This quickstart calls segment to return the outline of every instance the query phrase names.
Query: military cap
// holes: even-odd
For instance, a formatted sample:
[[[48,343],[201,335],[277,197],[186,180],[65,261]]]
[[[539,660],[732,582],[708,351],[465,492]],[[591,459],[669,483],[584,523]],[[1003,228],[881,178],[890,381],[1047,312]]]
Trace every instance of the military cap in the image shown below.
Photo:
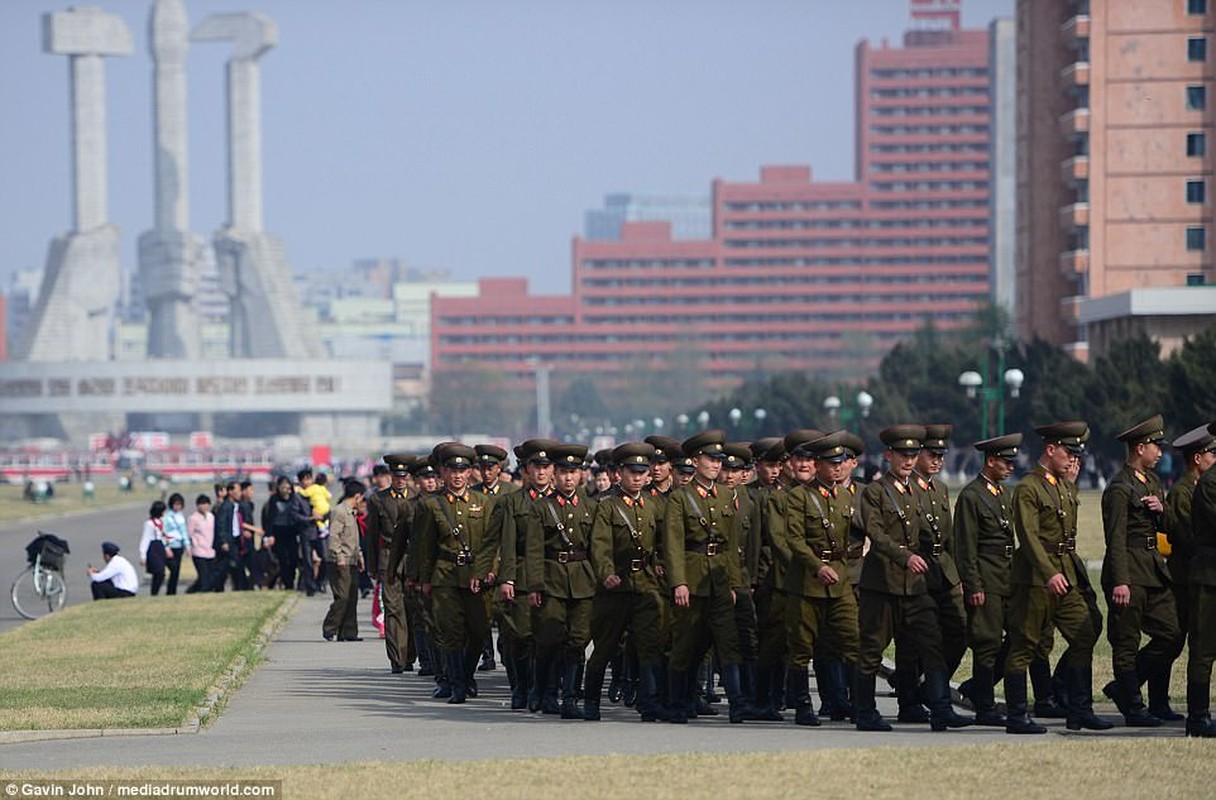
[[[409,470],[410,474],[418,478],[438,476],[434,464],[429,457],[419,457],[410,465]]]
[[[914,424],[902,424],[889,427],[880,432],[879,437],[887,449],[905,453],[916,452],[922,449],[922,444],[926,435],[925,426]]]
[[[982,452],[987,456],[995,456],[1006,459],[1014,459],[1019,453],[1019,448],[1022,443],[1023,437],[1022,433],[1014,433],[979,441],[974,443],[975,449]]]
[[[375,464],[372,469],[372,475],[374,476],[390,474],[390,470],[387,464]]]
[[[661,463],[670,461],[684,456],[680,441],[670,436],[656,434],[645,437],[644,442],[653,446],[655,451],[652,461]]]
[[[551,439],[532,439],[524,442],[514,448],[514,453],[520,464],[535,463],[543,465],[552,463],[551,451],[561,443]]]
[[[506,451],[500,447],[489,444],[479,444],[474,447],[477,457],[477,462],[481,464],[500,464],[504,463],[508,455]]]
[[[410,454],[385,454],[383,460],[393,475],[403,476],[410,473],[412,465],[418,460],[417,456]]]
[[[451,443],[439,449],[436,459],[441,466],[449,468],[461,469],[471,467],[477,459],[477,454],[474,448],[458,443]]]
[[[1165,440],[1164,429],[1164,421],[1162,415],[1158,414],[1137,424],[1117,436],[1119,440],[1131,446],[1143,443],[1156,443],[1163,446],[1168,446],[1169,442]]]
[[[716,458],[725,458],[723,447],[726,441],[725,431],[711,428],[685,440],[681,445],[684,455],[691,457],[703,454]]]
[[[739,469],[745,468],[751,464],[752,458],[752,454],[748,446],[741,443],[726,443],[723,447],[723,451],[725,455],[724,468]]]
[[[926,435],[922,445],[923,448],[939,455],[944,455],[949,448],[949,443],[948,441],[952,431],[952,425],[948,424],[925,424]]]
[[[1087,423],[1080,421],[1068,421],[1039,426],[1035,428],[1036,433],[1041,437],[1045,444],[1058,444],[1067,448],[1072,454],[1079,455],[1083,453],[1089,437],[1089,429]]]
[[[692,458],[687,456],[681,456],[672,460],[673,468],[677,471],[683,473],[694,473],[696,470],[695,464]]]
[[[785,451],[790,455],[801,454],[809,455],[809,451],[806,445],[824,436],[824,432],[817,429],[800,429],[789,433],[784,438],[783,442]]]
[[[850,457],[849,452],[844,446],[845,431],[838,431],[821,437],[804,446],[816,460],[825,460],[831,463],[839,463]]]
[[[594,453],[593,460],[595,464],[602,466],[609,466],[613,464],[614,460],[613,455],[615,451],[611,448],[602,448]]]
[[[1216,423],[1210,426],[1203,425],[1191,430],[1174,440],[1173,447],[1187,453],[1194,453],[1205,452],[1216,447],[1216,427]]]
[[[652,459],[656,452],[656,448],[652,445],[647,443],[630,442],[619,445],[611,451],[611,462],[620,468],[639,472],[649,470]]]
[[[865,444],[863,439],[859,436],[853,433],[845,431],[842,436],[842,446],[850,453],[853,458],[859,457],[865,451]]]
[[[749,446],[754,461],[776,461],[781,459],[779,454],[774,459],[768,455],[775,452],[775,446],[782,443],[781,437],[765,437],[752,442]],[[783,453],[783,449],[779,452]]]
[[[568,468],[582,468],[588,451],[586,445],[574,444],[559,444],[549,451],[551,459],[556,466]]]
[[[440,456],[441,451],[451,445],[458,444],[460,443],[452,439],[447,441],[443,441],[435,445],[430,452],[430,457],[433,463],[437,465],[442,465],[442,459]]]

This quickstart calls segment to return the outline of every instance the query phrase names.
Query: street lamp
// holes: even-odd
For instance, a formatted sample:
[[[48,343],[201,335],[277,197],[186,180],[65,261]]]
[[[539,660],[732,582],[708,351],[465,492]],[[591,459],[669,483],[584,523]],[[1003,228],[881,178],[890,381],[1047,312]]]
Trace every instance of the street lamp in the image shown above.
[[[764,422],[767,416],[767,411],[763,408],[756,408],[753,413],[755,421],[755,426],[753,436],[758,438],[762,430]]]
[[[734,407],[727,413],[733,429],[737,427],[742,417],[742,412],[738,407]]]
[[[703,429],[707,428],[710,420],[710,413],[706,410],[701,410],[697,416],[697,420],[701,427]]]
[[[823,404],[824,409],[834,424],[838,418],[840,424],[856,433],[860,432],[860,419],[867,418],[874,404],[873,395],[861,389],[853,399],[854,403],[852,406],[845,406],[838,395],[830,395],[824,399]]]
[[[985,352],[984,374],[972,369],[959,374],[958,383],[965,391],[968,398],[979,397],[981,409],[981,439],[989,439],[989,421],[991,405],[995,405],[997,409],[997,430],[1003,434],[1005,427],[1005,390],[1001,383],[1007,386],[1011,397],[1018,398],[1026,376],[1023,371],[1015,368],[1005,369],[1006,342],[999,338],[991,345],[998,355],[995,370],[996,379],[991,378],[994,373],[992,368],[991,349]]]
[[[686,431],[690,419],[688,415],[684,413],[679,413],[676,418],[676,422],[682,432]]]

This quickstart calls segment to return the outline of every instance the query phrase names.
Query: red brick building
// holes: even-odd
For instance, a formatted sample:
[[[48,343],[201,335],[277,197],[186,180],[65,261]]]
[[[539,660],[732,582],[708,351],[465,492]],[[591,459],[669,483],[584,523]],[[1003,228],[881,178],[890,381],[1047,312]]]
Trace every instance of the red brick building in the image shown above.
[[[709,389],[722,388],[752,375],[791,369],[814,371],[829,377],[855,377],[870,371],[884,352],[929,319],[945,330],[968,323],[976,306],[989,297],[990,104],[988,32],[958,30],[956,2],[932,2],[939,20],[923,27],[907,32],[901,47],[860,43],[856,49],[856,174],[853,182],[815,182],[807,166],[763,166],[758,182],[712,182],[713,237],[702,241],[673,241],[667,223],[626,222],[619,241],[573,240],[571,296],[532,296],[524,279],[483,279],[478,298],[435,298],[432,307],[432,365],[437,374],[482,365],[529,383],[539,363],[556,374],[610,375],[663,366],[675,358],[693,361]]]

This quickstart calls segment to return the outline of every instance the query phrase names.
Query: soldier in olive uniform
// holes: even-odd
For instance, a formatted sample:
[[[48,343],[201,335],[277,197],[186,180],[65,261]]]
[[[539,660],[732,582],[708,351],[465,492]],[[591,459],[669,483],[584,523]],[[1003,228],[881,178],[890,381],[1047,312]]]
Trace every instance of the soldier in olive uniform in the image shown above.
[[[675,605],[669,676],[670,722],[686,723],[693,688],[688,671],[697,665],[694,659],[704,642],[711,638],[716,649],[729,702],[731,723],[743,722],[748,711],[740,684],[738,639],[733,610],[736,591],[745,590],[734,538],[734,505],[727,492],[719,491],[715,481],[722,466],[724,432],[710,429],[683,442],[684,455],[693,460],[696,471],[693,481],[669,494],[664,525],[665,569]]]
[[[476,454],[472,448],[457,443],[440,448],[436,455],[445,490],[420,502],[416,514],[416,534],[419,538],[418,567],[423,594],[432,598],[436,633],[451,685],[450,703],[463,703],[470,692],[476,659],[489,626],[488,594],[482,592],[474,555],[480,551],[490,511],[490,498],[469,489],[469,477]]]
[[[769,437],[752,443],[751,448],[756,464],[756,480],[747,487],[757,510],[760,547],[756,573],[751,577],[754,589],[753,599],[757,621],[757,658],[755,687],[750,700],[762,720],[783,721],[779,710],[784,689],[784,655],[786,638],[783,621],[784,591],[775,591],[774,552],[770,527],[770,501],[775,493],[782,491],[781,476],[785,455],[783,438]]]
[[[886,647],[895,636],[914,647],[925,673],[925,696],[930,708],[930,729],[938,731],[970,725],[974,720],[955,713],[951,705],[936,604],[928,592],[925,576],[930,565],[918,552],[923,515],[909,479],[927,433],[922,425],[896,425],[881,432],[889,468],[880,479],[868,485],[863,492],[862,512],[866,533],[871,545],[863,563],[859,609],[861,628],[860,653],[854,689],[858,730],[887,731],[892,729],[875,708],[875,679]]]
[[[1210,716],[1211,668],[1216,657],[1216,469],[1209,468],[1197,482],[1192,501],[1192,526],[1191,559],[1188,566],[1189,594],[1188,622],[1187,705],[1186,735],[1208,738],[1216,737],[1216,726]],[[1216,421],[1208,426],[1208,432],[1216,436]]]
[[[564,444],[550,450],[555,472],[555,492],[535,501],[534,511],[525,518],[526,563],[525,573],[531,608],[536,667],[534,679],[542,699],[542,712],[557,713],[553,692],[560,678],[562,689],[561,716],[565,719],[582,719],[582,712],[577,705],[578,679],[590,633],[592,603],[597,583],[588,558],[595,505],[582,488],[582,465],[588,449],[582,445]]]
[[[1065,422],[1035,428],[1044,442],[1044,451],[1034,470],[1022,478],[1015,487],[1013,501],[1015,531],[1020,545],[1014,555],[1012,610],[1013,624],[1004,678],[1007,703],[1006,733],[1018,734],[1045,733],[1046,729],[1032,721],[1027,711],[1026,668],[1039,652],[1040,641],[1049,624],[1059,630],[1069,644],[1063,669],[1068,688],[1068,715],[1066,723],[1069,730],[1106,730],[1112,725],[1093,714],[1092,706],[1092,653],[1098,634],[1088,604],[1078,589],[1085,564],[1074,556],[1076,549],[1077,502],[1066,477],[1073,460],[1082,454],[1089,427],[1083,422]]]
[[[418,538],[411,536],[406,557],[406,582],[405,605],[408,622],[419,657],[419,677],[434,676],[436,686],[433,696],[439,698],[450,698],[450,688],[437,646],[431,599],[422,595],[419,589],[421,583],[417,571],[417,556]],[[411,513],[415,513],[420,502],[440,491],[439,475],[428,455],[415,456],[409,470],[410,479],[415,487],[410,497]]]
[[[495,502],[481,551],[478,555],[478,571],[487,586],[498,585],[496,615],[511,688],[511,708],[517,711],[529,706],[532,711],[540,710],[540,696],[533,691],[532,623],[524,576],[526,557],[525,531],[529,514],[533,513],[535,500],[552,492],[553,474],[551,450],[560,443],[549,439],[531,439],[515,447],[514,453],[522,471],[524,485],[522,491],[509,493]]]
[[[1167,561],[1173,580],[1172,586],[1181,629],[1185,635],[1190,630],[1189,619],[1189,567],[1194,541],[1192,510],[1194,492],[1200,477],[1216,464],[1216,438],[1204,425],[1194,429],[1176,439],[1173,446],[1179,451],[1185,466],[1183,474],[1170,489],[1166,499],[1167,510],[1172,523],[1168,538],[1171,549]],[[1158,696],[1150,679],[1149,686],[1149,713],[1163,719],[1170,719],[1173,710],[1168,705],[1168,682],[1164,696]]]
[[[1111,644],[1115,680],[1103,691],[1115,701],[1129,727],[1158,727],[1163,721],[1146,711],[1140,691],[1141,683],[1148,678],[1159,701],[1164,693],[1166,706],[1171,665],[1180,653],[1183,644],[1168,565],[1157,547],[1158,533],[1170,530],[1164,502],[1166,492],[1154,470],[1162,455],[1164,443],[1163,419],[1159,414],[1118,435],[1128,448],[1127,463],[1108,485],[1102,496],[1102,512],[1106,546],[1101,579],[1109,607],[1107,637]],[[1140,649],[1141,632],[1149,635],[1149,641]]]
[[[729,493],[736,510],[734,536],[745,590],[736,593],[734,608],[740,655],[741,688],[749,700],[753,697],[756,685],[757,648],[758,644],[756,611],[752,594],[755,576],[759,569],[759,558],[762,546],[758,510],[743,481],[751,468],[751,451],[744,443],[726,443],[723,448],[725,458],[717,480],[720,491]],[[762,715],[757,718],[772,718]]]
[[[367,518],[368,559],[367,568],[381,587],[381,603],[384,615],[385,646],[392,674],[401,674],[411,667],[415,657],[405,601],[405,575],[403,558],[409,544],[412,519],[412,506],[406,489],[410,468],[416,457],[408,454],[389,454],[382,457],[392,474],[390,487],[374,492],[368,499]]]
[[[622,640],[627,630],[638,658],[640,685],[637,707],[643,722],[665,718],[659,695],[660,667],[662,656],[659,639],[661,602],[656,574],[655,554],[657,537],[656,502],[642,491],[649,477],[654,446],[642,443],[625,443],[612,450],[612,461],[621,476],[618,484],[597,503],[592,530],[591,562],[599,587],[592,606],[591,632],[594,648],[587,665],[584,692],[584,720],[599,721],[601,696],[606,669],[610,659],[620,651]]]
[[[827,642],[833,657],[820,660],[816,669],[821,695],[830,695],[828,707],[847,716],[849,703],[845,688],[845,664],[857,662],[859,650],[858,610],[847,568],[852,497],[838,485],[848,456],[843,445],[843,432],[834,433],[806,444],[815,460],[816,476],[812,482],[792,487],[787,491],[785,529],[791,560],[786,576],[786,593],[789,600],[786,616],[789,649],[787,686],[792,687],[797,725],[820,725],[810,698],[807,666]]]
[[[478,444],[474,446],[477,457],[475,468],[480,480],[472,486],[472,490],[496,499],[500,498],[510,493],[518,491],[519,487],[508,481],[501,479],[507,455],[505,450],[495,445],[487,444]],[[483,646],[480,663],[477,667],[477,671],[491,671],[496,669],[493,638],[492,633],[488,633]],[[501,652],[502,637],[500,632],[500,657],[504,657]]]
[[[1006,719],[996,709],[993,690],[998,674],[1004,675],[1004,664],[998,664],[1006,632],[1013,623],[1009,601],[1015,540],[1010,492],[1002,485],[1012,474],[1023,436],[1016,433],[976,442],[974,447],[983,454],[984,464],[980,474],[960,492],[955,503],[953,531],[957,565],[962,581],[968,621],[968,643],[972,650],[972,678],[959,689],[974,705],[977,724],[1005,727]]]

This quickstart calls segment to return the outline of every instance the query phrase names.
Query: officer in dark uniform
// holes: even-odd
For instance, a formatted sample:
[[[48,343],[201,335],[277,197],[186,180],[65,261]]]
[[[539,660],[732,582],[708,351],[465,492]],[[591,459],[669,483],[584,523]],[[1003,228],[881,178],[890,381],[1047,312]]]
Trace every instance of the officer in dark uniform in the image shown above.
[[[686,440],[682,445],[685,456],[694,462],[695,478],[669,495],[664,525],[665,569],[675,605],[669,676],[670,722],[686,723],[694,685],[688,674],[703,643],[711,639],[716,649],[729,702],[731,723],[743,722],[748,711],[740,684],[738,640],[733,608],[736,591],[745,590],[734,538],[734,505],[727,493],[719,490],[715,483],[724,457],[725,434],[719,430],[708,430]]]
[[[1128,448],[1127,462],[1103,492],[1102,511],[1106,548],[1101,579],[1109,610],[1107,637],[1111,644],[1115,680],[1103,691],[1114,700],[1129,727],[1159,727],[1163,721],[1146,711],[1139,687],[1146,678],[1152,681],[1159,699],[1163,691],[1168,701],[1169,672],[1183,645],[1169,569],[1158,547],[1158,533],[1166,533],[1170,527],[1165,505],[1165,490],[1154,470],[1166,446],[1163,417],[1156,415],[1117,436]],[[1150,637],[1143,648],[1138,647],[1142,631]]]
[[[534,678],[542,699],[542,712],[556,714],[553,692],[560,678],[562,685],[561,715],[563,719],[581,719],[583,715],[575,700],[579,687],[578,677],[590,636],[592,604],[597,583],[591,567],[589,553],[595,505],[582,487],[582,466],[588,450],[585,445],[563,444],[550,450],[555,472],[555,492],[535,501],[535,506],[525,520],[526,564],[525,571],[529,603],[531,607],[536,669]]]
[[[422,501],[417,508],[416,533],[420,540],[418,560],[423,594],[432,598],[436,633],[451,685],[450,703],[464,703],[469,692],[476,658],[489,626],[488,593],[482,593],[474,555],[480,551],[490,511],[490,498],[469,489],[469,475],[477,454],[472,448],[457,443],[440,447],[435,455],[445,490]]]
[[[1193,515],[1193,496],[1200,477],[1216,464],[1216,437],[1203,425],[1177,438],[1172,445],[1179,452],[1185,466],[1183,473],[1170,489],[1166,499],[1167,511],[1172,524],[1167,536],[1170,549],[1167,560],[1173,581],[1172,586],[1181,629],[1185,635],[1190,631],[1189,566],[1194,544]],[[1149,713],[1162,719],[1172,719],[1174,714],[1168,703],[1168,682],[1163,697],[1149,678]]]
[[[929,564],[918,552],[923,517],[910,478],[927,432],[922,425],[898,425],[882,430],[880,437],[887,448],[888,472],[863,490],[862,515],[871,547],[863,563],[859,614],[861,624],[860,653],[854,689],[858,730],[887,731],[892,729],[875,708],[875,684],[883,653],[894,637],[899,637],[914,646],[925,673],[925,693],[930,709],[930,726],[935,732],[970,725],[973,720],[956,714],[951,706],[937,610],[926,583]]]
[[[374,492],[368,499],[367,519],[368,557],[367,569],[381,586],[381,604],[384,615],[385,646],[392,674],[400,674],[412,667],[415,656],[405,602],[405,567],[403,560],[409,544],[413,514],[407,487],[410,467],[416,459],[411,454],[388,454],[382,458],[392,474],[390,487]]]
[[[810,483],[794,486],[787,491],[785,532],[792,559],[786,574],[787,611],[786,616],[789,652],[787,686],[792,688],[797,725],[819,726],[820,722],[811,703],[807,666],[821,648],[832,655],[817,662],[816,673],[821,695],[829,695],[828,708],[847,717],[849,702],[845,688],[845,664],[856,662],[859,650],[858,607],[848,575],[847,559],[852,497],[838,485],[848,456],[843,446],[843,431],[822,437],[805,445],[814,458],[816,476]]]
[[[972,650],[972,678],[959,689],[974,705],[977,724],[1004,727],[1007,721],[996,709],[993,689],[998,674],[1003,675],[1004,665],[998,662],[1007,631],[1012,624],[1010,603],[1012,566],[1015,544],[1012,504],[1004,483],[1012,474],[1023,436],[1015,433],[976,442],[974,446],[984,457],[981,473],[961,490],[956,500],[953,521],[953,536],[957,563],[966,604],[968,644]]]
[[[1039,653],[1040,640],[1050,624],[1060,631],[1069,645],[1063,670],[1068,688],[1068,730],[1106,730],[1112,724],[1094,715],[1092,708],[1092,653],[1098,634],[1090,609],[1079,589],[1085,564],[1074,556],[1076,549],[1077,500],[1069,486],[1068,474],[1071,465],[1083,453],[1089,427],[1083,422],[1064,422],[1035,428],[1044,443],[1044,451],[1034,469],[1018,482],[1013,495],[1014,523],[1019,544],[1013,563],[1012,629],[1004,679],[1007,704],[1006,732],[1013,734],[1046,733],[1046,729],[1036,724],[1027,713],[1026,669]]]
[[[1216,737],[1216,726],[1210,716],[1211,668],[1216,657],[1216,469],[1209,468],[1198,481],[1193,496],[1191,558],[1188,571],[1189,589],[1188,632],[1189,654],[1187,666],[1187,735],[1208,738]],[[1209,433],[1216,436],[1216,421],[1207,426]]]
[[[512,691],[511,708],[516,711],[530,706],[532,711],[540,710],[540,697],[532,691],[533,662],[531,610],[528,603],[524,573],[526,554],[525,532],[528,515],[534,512],[534,501],[554,491],[551,452],[560,443],[549,439],[533,439],[516,446],[513,451],[521,470],[524,483],[521,491],[510,493],[495,502],[483,547],[478,559],[478,571],[487,586],[497,584],[496,613],[504,656],[508,665],[508,676]]]
[[[599,721],[601,696],[606,668],[611,658],[619,652],[622,640],[627,630],[638,658],[640,681],[637,709],[643,722],[665,718],[660,702],[659,685],[662,654],[659,641],[661,600],[656,574],[659,565],[655,561],[657,535],[656,502],[643,491],[651,470],[651,459],[656,451],[652,445],[641,443],[625,443],[612,450],[612,460],[620,475],[619,483],[597,503],[592,530],[591,563],[599,587],[592,606],[591,631],[594,648],[587,665],[584,692],[584,720]]]

